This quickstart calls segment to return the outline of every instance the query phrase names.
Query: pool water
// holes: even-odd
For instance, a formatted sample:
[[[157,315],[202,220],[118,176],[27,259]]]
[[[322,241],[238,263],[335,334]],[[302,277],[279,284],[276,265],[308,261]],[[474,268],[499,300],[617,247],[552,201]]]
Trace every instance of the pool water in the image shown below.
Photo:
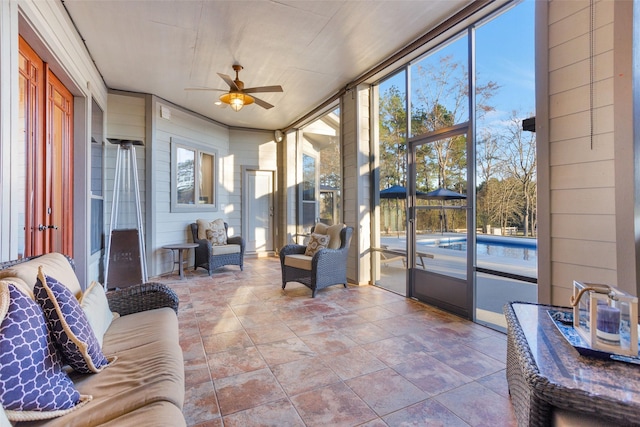
[[[517,245],[490,243],[477,242],[477,255],[481,256],[482,255],[509,258],[532,262],[537,262],[537,249],[530,247]],[[466,242],[455,242],[451,243],[438,245],[441,248],[462,251],[466,251],[467,247]]]

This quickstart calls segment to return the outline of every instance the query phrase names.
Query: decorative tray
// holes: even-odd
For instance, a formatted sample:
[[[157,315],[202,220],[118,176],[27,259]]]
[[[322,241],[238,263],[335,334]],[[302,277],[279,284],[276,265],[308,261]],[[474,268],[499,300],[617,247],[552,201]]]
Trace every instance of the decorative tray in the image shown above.
[[[597,349],[591,348],[588,344],[575,330],[573,326],[573,313],[564,311],[550,309],[547,311],[553,322],[564,337],[581,355],[606,360],[613,360],[640,365],[640,356],[629,356],[612,353]]]

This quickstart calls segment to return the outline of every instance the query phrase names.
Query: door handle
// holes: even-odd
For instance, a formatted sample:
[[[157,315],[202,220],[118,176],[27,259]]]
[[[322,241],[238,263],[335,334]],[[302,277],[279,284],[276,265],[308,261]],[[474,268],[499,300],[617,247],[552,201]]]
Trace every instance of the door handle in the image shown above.
[[[39,232],[40,231],[43,231],[47,229],[58,229],[58,226],[54,225],[46,225],[40,224],[38,227]]]

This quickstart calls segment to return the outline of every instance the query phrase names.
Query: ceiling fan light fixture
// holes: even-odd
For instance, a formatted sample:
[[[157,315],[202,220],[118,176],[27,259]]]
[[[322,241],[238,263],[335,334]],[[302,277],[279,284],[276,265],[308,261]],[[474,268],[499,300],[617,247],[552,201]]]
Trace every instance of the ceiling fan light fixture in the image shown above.
[[[239,92],[229,92],[220,96],[220,101],[224,103],[229,105],[233,110],[237,112],[241,110],[245,106],[254,103],[254,99],[249,95]]]

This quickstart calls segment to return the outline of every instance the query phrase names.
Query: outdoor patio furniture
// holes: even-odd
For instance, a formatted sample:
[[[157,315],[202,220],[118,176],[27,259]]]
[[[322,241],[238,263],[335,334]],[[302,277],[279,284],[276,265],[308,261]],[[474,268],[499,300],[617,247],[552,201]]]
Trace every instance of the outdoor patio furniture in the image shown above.
[[[504,313],[508,324],[506,372],[510,396],[519,426],[578,425],[582,426],[609,425],[636,425],[640,415],[640,386],[636,380],[639,366],[633,364],[582,356],[570,345],[556,326],[547,311],[552,310],[571,313],[571,308],[514,302],[504,306]]]
[[[399,249],[393,248],[389,248],[388,245],[381,245],[381,248],[371,248],[374,250],[380,252],[381,256],[381,262],[386,265],[398,260],[402,260],[404,268],[405,266],[406,268],[407,256],[406,250]],[[426,269],[425,258],[434,259],[435,257],[433,254],[424,252],[417,251],[415,255],[416,255],[416,264],[420,266],[424,269]]]
[[[199,228],[197,222],[190,225],[194,243],[199,245],[194,249],[195,253],[195,257],[194,270],[201,267],[207,270],[211,276],[214,270],[227,265],[238,265],[242,271],[245,246],[244,239],[240,236],[235,236],[229,237],[227,234],[226,245],[215,245],[207,238],[199,238]],[[224,222],[225,233],[228,233],[228,224]]]
[[[291,244],[287,245],[281,249],[280,254],[282,273],[282,289],[285,289],[286,282],[295,281],[303,284],[312,290],[312,297],[316,296],[316,291],[332,285],[341,284],[346,288],[347,280],[346,273],[348,252],[353,231],[352,227],[346,226],[339,231],[339,242],[330,242],[328,248],[321,249],[312,256],[304,255],[307,247],[303,245]],[[337,248],[331,250],[332,246]]]

